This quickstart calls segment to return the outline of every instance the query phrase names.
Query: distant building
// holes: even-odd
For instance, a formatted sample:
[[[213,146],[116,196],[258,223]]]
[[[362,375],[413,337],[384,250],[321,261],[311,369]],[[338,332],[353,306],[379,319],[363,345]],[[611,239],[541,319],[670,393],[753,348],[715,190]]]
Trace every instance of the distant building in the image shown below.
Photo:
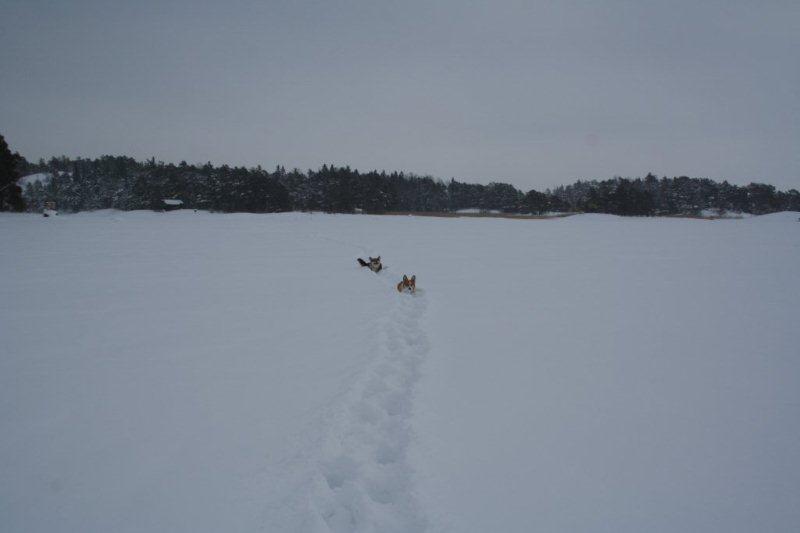
[[[179,199],[163,199],[163,211],[169,211],[179,209],[183,206],[183,201]]]
[[[56,203],[53,201],[45,201],[43,209],[43,216],[45,217],[54,216],[58,214],[56,207]]]

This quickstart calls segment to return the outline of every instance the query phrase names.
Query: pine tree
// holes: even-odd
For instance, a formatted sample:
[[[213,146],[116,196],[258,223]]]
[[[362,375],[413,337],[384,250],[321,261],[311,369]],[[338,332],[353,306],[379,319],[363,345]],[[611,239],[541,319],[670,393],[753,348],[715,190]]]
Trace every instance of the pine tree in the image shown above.
[[[3,136],[0,134],[0,211],[8,210],[19,211],[24,211],[25,205],[22,196],[22,188],[16,183],[19,179],[18,165],[23,161],[17,152],[12,154]]]

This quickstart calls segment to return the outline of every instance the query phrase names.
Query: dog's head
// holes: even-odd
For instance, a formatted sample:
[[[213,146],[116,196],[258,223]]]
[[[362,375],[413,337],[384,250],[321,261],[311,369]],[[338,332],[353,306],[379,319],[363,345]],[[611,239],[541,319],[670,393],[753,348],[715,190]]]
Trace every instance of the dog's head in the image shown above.
[[[402,281],[401,286],[402,290],[405,290],[413,292],[415,291],[415,286],[416,276],[412,275],[409,279],[405,274]]]
[[[379,266],[381,263],[381,259],[379,255],[378,257],[372,258],[374,257],[369,257],[369,263],[373,266]]]

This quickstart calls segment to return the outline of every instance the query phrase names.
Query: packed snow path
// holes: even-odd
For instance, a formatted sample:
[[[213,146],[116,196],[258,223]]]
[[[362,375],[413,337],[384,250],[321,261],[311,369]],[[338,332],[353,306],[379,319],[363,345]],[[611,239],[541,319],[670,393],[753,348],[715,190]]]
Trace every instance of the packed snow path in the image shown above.
[[[395,302],[391,313],[377,320],[373,359],[332,414],[332,425],[324,443],[312,504],[319,519],[317,526],[320,531],[347,532],[377,531],[384,532],[411,532],[424,530],[425,522],[414,499],[412,472],[407,455],[411,435],[410,420],[414,387],[419,377],[421,363],[428,351],[428,343],[421,325],[424,319],[425,298],[420,290],[416,295],[394,294]]]

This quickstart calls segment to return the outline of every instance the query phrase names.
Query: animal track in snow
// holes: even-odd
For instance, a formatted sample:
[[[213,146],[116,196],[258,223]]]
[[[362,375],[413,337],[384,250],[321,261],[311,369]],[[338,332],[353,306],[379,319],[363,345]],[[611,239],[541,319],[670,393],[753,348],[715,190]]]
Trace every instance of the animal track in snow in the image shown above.
[[[413,403],[413,389],[419,377],[420,365],[428,351],[427,341],[420,323],[425,307],[425,299],[421,296],[399,295],[391,312],[380,321],[374,359],[342,401],[324,444],[311,503],[316,518],[314,530],[333,532],[412,532],[426,530],[426,521],[419,510],[412,491],[412,471],[407,461],[407,450],[411,440],[410,419]]]

